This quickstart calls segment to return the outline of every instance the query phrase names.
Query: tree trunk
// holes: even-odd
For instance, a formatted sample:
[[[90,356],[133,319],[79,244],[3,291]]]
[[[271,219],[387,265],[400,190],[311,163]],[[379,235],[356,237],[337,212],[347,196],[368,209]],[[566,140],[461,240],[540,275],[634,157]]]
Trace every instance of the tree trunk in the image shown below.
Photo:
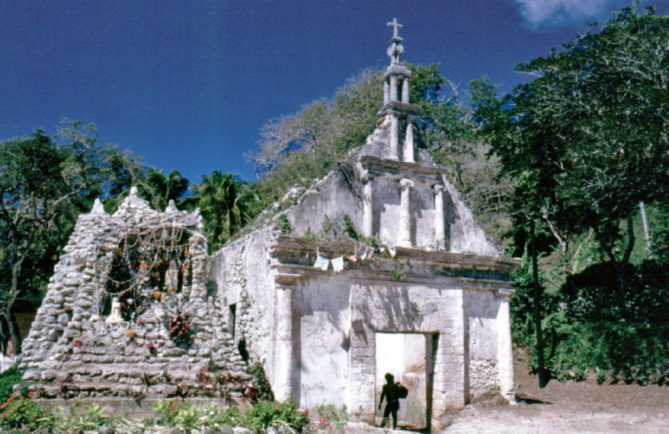
[[[22,343],[20,333],[18,329],[18,325],[12,312],[6,309],[0,314],[0,320],[3,324],[3,330],[6,334],[6,341],[4,336],[2,337],[4,346],[3,353],[7,352],[7,355],[17,355],[21,353],[21,345]],[[10,348],[13,348],[13,351],[6,351]],[[14,354],[9,354],[11,352]]]
[[[530,224],[531,237],[530,242],[530,252],[532,263],[532,279],[534,291],[533,304],[534,322],[536,337],[536,347],[538,367],[539,383],[540,388],[545,387],[549,379],[548,373],[545,366],[543,334],[542,327],[542,311],[541,307],[542,289],[539,281],[538,270],[538,254],[536,246],[535,225],[534,219],[532,217]]]
[[[640,200],[639,204],[640,212],[642,221],[647,254],[651,254],[651,244],[648,225],[644,202]]]
[[[22,264],[26,257],[26,253],[21,253],[12,267],[12,273],[10,286],[8,295],[6,305],[2,307],[0,314],[5,323],[8,339],[14,347],[14,354],[20,354],[21,350],[21,341],[20,334],[18,330],[18,325],[12,311],[20,290],[19,285],[19,279],[22,268]]]

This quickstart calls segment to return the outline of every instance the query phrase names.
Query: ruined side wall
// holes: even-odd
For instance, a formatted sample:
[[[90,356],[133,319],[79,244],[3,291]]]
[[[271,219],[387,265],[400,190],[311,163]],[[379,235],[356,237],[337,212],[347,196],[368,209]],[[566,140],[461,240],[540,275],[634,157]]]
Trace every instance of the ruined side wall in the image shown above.
[[[112,216],[105,214],[99,202],[92,213],[81,216],[50,281],[47,292],[29,335],[24,343],[22,365],[27,369],[23,378],[31,383],[31,391],[44,398],[129,397],[137,398],[173,396],[179,394],[193,394],[201,396],[222,396],[232,390],[241,393],[248,377],[244,371],[244,365],[227,335],[226,325],[219,312],[218,302],[206,294],[206,240],[199,231],[202,225],[196,215],[180,212],[173,207],[162,213],[151,210],[146,203],[132,193]],[[102,305],[113,256],[121,240],[128,231],[180,226],[189,227],[188,252],[192,262],[192,284],[181,293],[194,337],[189,347],[178,347],[169,336],[164,306],[155,299],[135,322],[108,323],[102,315]],[[240,383],[228,385],[230,377]]]
[[[47,292],[38,310],[28,335],[22,346],[22,365],[30,370],[45,369],[49,371],[47,376],[49,379],[57,363],[44,364],[62,337],[64,341],[71,339],[70,332],[64,336],[68,329],[74,313],[80,314],[79,309],[91,309],[97,300],[89,294],[97,290],[100,283],[95,280],[96,271],[95,262],[97,254],[97,243],[106,238],[105,234],[111,232],[111,217],[104,213],[93,213],[80,216],[61,257],[54,268],[54,273],[49,280]]]
[[[208,279],[216,285],[217,297],[221,302],[223,312],[229,317],[229,305],[236,304],[235,345],[239,345],[240,341],[244,340],[251,362],[262,362],[269,378],[273,379],[275,324],[275,298],[274,273],[271,268],[270,257],[270,247],[276,236],[275,232],[270,226],[248,234],[232,242],[228,243],[211,257],[212,270]]]
[[[311,408],[321,404],[330,403],[338,406],[345,402],[347,383],[349,375],[349,353],[350,312],[349,308],[350,282],[325,278],[318,278],[304,281],[299,283],[296,290],[294,304],[296,318],[294,336],[296,337],[295,356],[299,364],[299,368],[294,379],[294,390],[298,391],[296,398],[300,406]]]

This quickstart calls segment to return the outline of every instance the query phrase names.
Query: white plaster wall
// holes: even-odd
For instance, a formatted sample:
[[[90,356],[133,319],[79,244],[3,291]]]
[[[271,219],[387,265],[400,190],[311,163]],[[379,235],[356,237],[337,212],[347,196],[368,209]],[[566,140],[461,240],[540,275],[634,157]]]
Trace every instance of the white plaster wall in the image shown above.
[[[377,284],[354,284],[351,289],[351,369],[347,399],[347,405],[351,410],[359,409],[364,420],[372,420],[378,399],[375,395],[375,332],[427,332],[438,333],[438,343],[434,357],[433,414],[437,417],[450,410],[461,408],[464,404],[464,333],[462,309],[462,290],[455,288],[437,288],[419,284],[404,285],[400,282],[395,283],[386,282]]]
[[[335,170],[303,195],[297,205],[288,209],[286,215],[291,227],[292,235],[303,235],[309,227],[315,233],[322,231],[322,223],[326,215],[331,221],[346,214],[350,217],[358,232],[362,232],[362,201],[356,198],[340,173]]]
[[[314,407],[321,404],[330,403],[340,406],[344,403],[349,367],[349,356],[348,358],[350,323],[349,296],[350,283],[315,279],[299,283],[295,294],[294,305],[295,313],[299,318],[295,335],[299,337],[296,352],[299,362],[299,369],[295,380],[298,384],[298,405],[305,407]]]
[[[418,184],[411,190],[411,204],[413,225],[412,230],[412,237],[415,247],[423,249],[434,249],[436,246],[435,221],[435,206],[434,195],[430,186]]]
[[[495,393],[499,391],[498,358],[498,324],[497,317],[500,306],[500,300],[488,291],[466,291],[463,295],[466,334],[465,332],[467,365],[468,375],[466,374],[468,380],[467,391],[469,401],[486,393]]]
[[[265,228],[246,235],[225,245],[212,258],[212,269],[209,280],[216,283],[218,299],[226,301],[223,314],[227,316],[227,305],[237,303],[237,322],[235,339],[237,343],[244,337],[252,361],[259,361],[263,363],[270,379],[274,377],[273,366],[273,352],[275,326],[274,321],[274,273],[270,266],[269,248],[275,236],[271,228]]]
[[[394,181],[382,179],[378,179],[373,182],[373,191],[372,195],[373,201],[373,233],[378,234],[381,241],[390,244],[395,245],[397,241],[399,233],[400,211],[400,192],[398,182]]]
[[[459,193],[452,184],[451,185],[443,175],[442,180],[446,189],[444,200],[447,210],[446,217],[447,223],[446,227],[448,240],[451,252],[459,253],[461,252],[478,254],[479,255],[499,256],[499,249],[493,240],[488,238],[481,227],[474,219],[472,211],[465,204],[460,198]]]

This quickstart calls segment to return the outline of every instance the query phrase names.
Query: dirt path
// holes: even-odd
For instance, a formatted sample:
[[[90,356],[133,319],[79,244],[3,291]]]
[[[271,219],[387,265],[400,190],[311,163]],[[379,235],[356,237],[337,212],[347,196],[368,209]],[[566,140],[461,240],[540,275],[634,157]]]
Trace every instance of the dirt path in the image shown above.
[[[669,409],[665,408],[636,406],[630,407],[619,407],[596,403],[561,402],[552,404],[520,404],[515,406],[478,408],[472,405],[453,417],[449,426],[442,433],[566,433],[570,432],[589,433],[617,432],[622,433],[669,433]]]
[[[582,382],[567,382],[563,383],[553,380],[543,389],[539,389],[537,377],[527,374],[523,354],[515,354],[515,379],[517,396],[525,400],[513,406],[495,406],[475,405],[469,406],[463,411],[453,415],[449,420],[450,424],[442,433],[565,433],[569,432],[590,433],[615,432],[624,433],[669,433],[669,387],[610,384],[597,385],[593,378]]]

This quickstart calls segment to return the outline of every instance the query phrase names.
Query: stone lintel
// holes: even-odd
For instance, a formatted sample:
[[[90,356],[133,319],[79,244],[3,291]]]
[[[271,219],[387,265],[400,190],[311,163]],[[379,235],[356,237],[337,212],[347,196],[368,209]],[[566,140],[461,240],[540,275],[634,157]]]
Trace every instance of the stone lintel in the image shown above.
[[[365,269],[360,268],[346,270],[337,274],[331,271],[323,271],[308,265],[290,264],[277,264],[272,267],[278,272],[277,278],[284,275],[292,277],[298,275],[303,279],[325,278],[329,281],[344,281],[361,283],[401,285],[408,284],[420,284],[439,289],[448,288],[484,292],[491,292],[497,296],[505,296],[513,291],[510,287],[510,282],[506,281],[463,277],[456,276],[452,277],[440,276],[432,274],[421,274],[405,273],[399,281],[391,270]]]
[[[294,286],[300,278],[304,277],[302,273],[282,273],[275,276],[275,281],[277,285],[283,288]]]
[[[379,110],[378,114],[381,116],[387,114],[394,114],[399,117],[406,116],[413,117],[420,113],[421,109],[420,105],[400,102],[401,101],[391,101]]]
[[[388,66],[384,74],[384,78],[387,78],[390,74],[400,75],[408,77],[411,77],[411,70],[403,64],[399,63],[395,63]]]
[[[408,261],[413,265],[439,267],[450,270],[474,270],[496,272],[508,274],[520,263],[520,258],[504,258],[461,253],[456,253],[437,251],[428,251],[420,249],[401,247],[397,246],[395,259]],[[302,237],[280,236],[272,246],[271,251],[273,269],[291,265],[305,266],[321,273],[338,274],[327,271],[322,271],[311,267],[314,259],[317,245],[322,256],[331,257],[341,255],[349,255],[354,252],[356,244],[352,242],[338,241],[315,243]],[[382,253],[375,253],[375,258],[379,263],[378,267],[374,261],[370,262],[380,269],[385,265],[393,266],[394,259]],[[351,264],[352,268],[358,270],[367,264],[360,260]],[[424,274],[434,276],[433,272]],[[302,271],[296,274],[302,275]]]
[[[403,178],[410,177],[417,181],[413,175],[433,176],[441,177],[441,175],[447,173],[445,169],[439,167],[423,165],[419,163],[399,161],[386,159],[382,159],[368,155],[360,157],[360,162],[364,169],[370,170],[370,176],[372,171],[377,171],[381,170],[393,173],[401,174]],[[432,179],[431,184],[435,184],[441,180],[438,178],[436,179]]]

